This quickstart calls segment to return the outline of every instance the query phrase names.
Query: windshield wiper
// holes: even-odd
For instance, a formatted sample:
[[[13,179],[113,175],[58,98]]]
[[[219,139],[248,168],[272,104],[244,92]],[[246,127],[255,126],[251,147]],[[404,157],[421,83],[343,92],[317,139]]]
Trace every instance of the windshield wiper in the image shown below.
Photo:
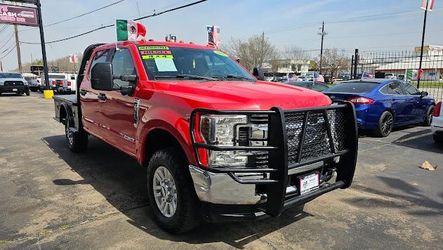
[[[237,79],[242,80],[253,81],[255,80],[247,77],[237,75],[227,74],[229,75],[225,75],[227,76],[223,78],[230,79]]]
[[[171,76],[165,75],[167,76],[163,75],[157,76],[155,77],[156,79],[161,78],[177,78],[192,79],[196,79],[212,81],[219,81],[221,80],[216,78],[210,77],[197,75],[187,74],[179,74],[175,75],[169,75]]]

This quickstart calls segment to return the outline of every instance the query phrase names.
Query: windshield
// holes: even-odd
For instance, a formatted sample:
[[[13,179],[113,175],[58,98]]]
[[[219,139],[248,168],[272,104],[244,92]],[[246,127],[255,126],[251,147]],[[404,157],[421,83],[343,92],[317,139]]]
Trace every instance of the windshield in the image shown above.
[[[221,80],[234,80],[255,81],[255,79],[244,69],[223,52],[216,50],[175,47],[161,46],[138,46],[143,63],[150,80],[173,79],[196,79],[212,81]]]
[[[326,92],[332,92],[339,93],[337,92],[350,93],[365,93],[370,91],[380,84],[376,82],[367,82],[357,81],[355,82],[344,82],[329,88]]]
[[[0,78],[22,78],[22,75],[18,73],[0,73]]]

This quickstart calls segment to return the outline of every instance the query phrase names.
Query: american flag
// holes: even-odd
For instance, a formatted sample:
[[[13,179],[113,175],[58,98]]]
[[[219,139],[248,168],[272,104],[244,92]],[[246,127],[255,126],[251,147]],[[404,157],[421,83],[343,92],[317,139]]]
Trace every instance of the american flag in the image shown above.
[[[436,0],[422,0],[422,2],[421,9],[426,10],[426,5],[427,6],[429,7],[427,9],[430,11],[432,11],[435,1]]]

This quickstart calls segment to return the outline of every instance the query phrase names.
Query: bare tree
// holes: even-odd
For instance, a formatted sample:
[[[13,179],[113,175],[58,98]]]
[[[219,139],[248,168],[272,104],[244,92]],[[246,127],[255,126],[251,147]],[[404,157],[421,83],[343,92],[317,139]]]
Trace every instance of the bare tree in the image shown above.
[[[233,56],[239,59],[241,64],[247,68],[247,69],[251,70],[255,67],[262,67],[264,62],[278,59],[278,52],[276,48],[271,44],[267,38],[266,39],[263,32],[261,35],[256,35],[251,37],[246,41],[232,39],[232,41],[222,48]]]
[[[307,52],[296,46],[293,46],[286,48],[283,53],[286,60],[287,59],[298,61],[307,60],[309,59],[309,56]]]
[[[339,72],[342,71],[346,71],[349,69],[350,65],[350,60],[345,54],[343,50],[339,51],[338,49],[334,48],[332,49],[325,49],[323,53],[322,66],[322,71],[326,75],[331,75],[332,77],[336,77]],[[319,58],[316,60],[319,61]]]

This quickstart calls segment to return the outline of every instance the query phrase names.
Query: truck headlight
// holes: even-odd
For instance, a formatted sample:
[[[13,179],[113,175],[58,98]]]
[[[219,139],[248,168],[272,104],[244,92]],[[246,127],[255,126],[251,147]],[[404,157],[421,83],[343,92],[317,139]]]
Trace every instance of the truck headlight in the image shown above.
[[[267,146],[268,132],[268,124],[262,120],[258,123],[254,122],[251,116],[243,115],[233,115],[205,114],[200,116],[196,116],[197,121],[195,121],[196,127],[194,133],[195,138],[197,143],[203,143],[211,146],[226,147],[244,146],[245,147],[254,147]],[[202,148],[198,148],[197,152],[201,164],[210,167],[220,167],[239,168],[256,163],[256,155],[262,157],[263,153],[259,151],[239,150],[213,150]]]

